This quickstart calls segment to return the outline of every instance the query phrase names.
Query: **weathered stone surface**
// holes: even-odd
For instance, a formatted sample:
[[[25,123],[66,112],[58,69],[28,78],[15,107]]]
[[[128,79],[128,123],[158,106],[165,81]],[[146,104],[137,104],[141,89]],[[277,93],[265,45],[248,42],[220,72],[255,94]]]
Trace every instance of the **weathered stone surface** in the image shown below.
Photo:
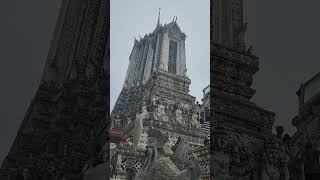
[[[304,160],[304,171],[306,179],[320,179],[320,174],[319,149],[320,145],[319,124],[320,110],[319,101],[320,103],[319,92],[319,84],[320,72],[313,77],[306,82],[301,85],[297,93],[299,101],[299,113],[292,120],[292,124],[297,128],[297,132],[296,132],[291,140],[291,144],[292,143],[298,144],[303,151],[302,155],[301,155]]]
[[[247,24],[243,22],[242,4],[242,0],[213,0],[213,6],[216,10],[213,14],[214,23],[212,24],[215,35],[211,40],[211,62],[211,78],[212,82],[211,87],[212,91],[210,99],[212,104],[211,125],[211,176],[213,179],[244,180],[254,180],[289,179],[288,166],[288,146],[282,141],[282,134],[277,136],[272,134],[272,127],[274,122],[275,114],[262,108],[250,101],[256,91],[251,88],[253,76],[258,70],[258,58],[253,54],[251,46],[247,51],[244,41],[244,34]]]
[[[102,160],[100,150],[107,140],[108,118],[106,113],[108,106],[107,72],[108,64],[106,60],[109,55],[106,47],[109,40],[107,22],[107,1],[101,0],[85,1],[63,0],[55,32],[41,82],[38,90],[19,129],[11,149],[1,167],[1,174],[0,179],[7,179],[10,174],[20,175],[27,170],[33,179],[37,178],[44,179],[55,179],[65,177],[80,178],[82,169],[89,160],[93,166]]]

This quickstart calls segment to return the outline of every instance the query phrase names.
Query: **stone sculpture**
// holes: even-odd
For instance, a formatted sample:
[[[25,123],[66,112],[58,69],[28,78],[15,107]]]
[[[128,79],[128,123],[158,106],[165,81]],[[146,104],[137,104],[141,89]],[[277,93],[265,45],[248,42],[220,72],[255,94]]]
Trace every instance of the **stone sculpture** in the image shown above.
[[[293,146],[292,147],[288,146],[290,147],[287,147],[287,151],[286,153],[288,157],[287,167],[289,172],[289,176],[290,180],[304,180],[304,161],[305,163],[303,152],[301,148]]]
[[[173,154],[170,158],[175,164],[178,168],[179,170],[183,170],[184,169],[189,158],[188,155],[188,150],[189,148],[187,143],[186,143],[182,138],[178,144],[176,144],[175,150]]]
[[[276,159],[275,154],[271,153],[264,153],[263,156],[263,160],[264,160],[263,164],[262,173],[261,175],[262,179],[267,180],[278,180],[280,177],[280,173],[276,163]]]
[[[169,156],[171,153],[167,151],[171,149],[167,147],[166,143],[168,138],[158,130],[152,129],[148,132],[148,138],[146,148],[146,157],[141,169],[136,176],[134,180],[196,180],[200,179],[200,170],[199,163],[193,157],[189,162],[190,164],[187,169],[180,171],[174,163],[170,160]]]

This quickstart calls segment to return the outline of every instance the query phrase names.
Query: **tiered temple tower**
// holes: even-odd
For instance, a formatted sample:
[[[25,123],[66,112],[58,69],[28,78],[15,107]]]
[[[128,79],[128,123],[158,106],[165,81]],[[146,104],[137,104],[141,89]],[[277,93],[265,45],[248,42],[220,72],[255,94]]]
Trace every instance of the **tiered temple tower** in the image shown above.
[[[214,30],[215,34],[213,42],[213,61],[214,61],[212,69],[213,73],[213,85],[214,104],[219,106],[215,108],[215,118],[223,114],[218,113],[223,109],[224,113],[229,110],[232,115],[221,122],[226,125],[239,126],[239,128],[248,133],[263,136],[266,134],[270,134],[274,118],[274,114],[259,107],[250,101],[255,93],[255,90],[251,88],[253,76],[258,70],[258,57],[252,54],[250,47],[247,51],[245,47],[244,36],[246,29],[246,23],[243,23],[242,6],[242,0],[215,0],[213,6],[218,11],[214,11]],[[221,118],[217,118],[216,120],[217,124]],[[236,119],[237,115],[242,118]]]
[[[268,168],[269,164],[263,164],[270,161],[279,163],[270,165],[275,168],[276,176],[279,171],[280,157],[273,161],[274,158],[280,154],[276,147],[277,141],[272,134],[272,130],[275,114],[262,108],[250,101],[256,91],[251,88],[253,76],[258,70],[258,58],[252,52],[252,48],[246,48],[244,39],[247,23],[243,22],[243,0],[213,0],[213,34],[211,46],[212,50],[211,85],[211,89],[213,113],[211,125],[212,140],[211,147],[212,154],[211,159],[211,174],[214,179],[228,178],[233,179],[259,179],[264,172],[263,168]],[[270,154],[270,158],[264,159]],[[272,153],[278,153],[277,155]]]
[[[100,152],[103,146],[107,141],[108,118],[107,114],[108,106],[108,81],[107,72],[108,64],[106,60],[109,55],[106,46],[109,40],[107,22],[107,0],[63,0],[45,67],[40,85],[32,101],[11,148],[1,167],[0,179],[24,179],[43,179],[74,179],[80,179],[85,166],[94,166],[102,161]]]
[[[306,179],[320,179],[320,164],[319,160],[320,148],[320,132],[319,128],[320,106],[320,73],[318,73],[306,82],[302,84],[296,94],[297,94],[299,102],[299,110],[298,114],[292,119],[292,123],[297,129],[296,133],[294,134],[292,139],[294,143],[298,144],[303,148],[305,155],[305,175]]]
[[[148,134],[148,129],[153,128],[158,129],[169,136],[169,144],[173,145],[179,137],[187,141],[192,149],[204,146],[205,135],[201,129],[201,124],[203,116],[200,105],[195,103],[195,97],[188,94],[191,81],[187,76],[185,48],[186,35],[181,30],[177,22],[176,16],[170,23],[162,25],[159,18],[155,30],[151,33],[146,35],[142,38],[134,41],[134,46],[129,58],[129,64],[124,85],[112,112],[112,117],[116,125],[120,126],[127,136],[132,135],[133,137],[134,149],[138,151],[144,152],[145,145]],[[126,155],[122,153],[122,163],[126,161]]]
[[[166,126],[173,131],[181,131],[182,134],[188,132],[194,134],[200,137],[201,131],[199,131],[201,114],[199,105],[195,104],[195,97],[188,94],[191,81],[187,76],[186,71],[185,41],[186,35],[180,29],[175,19],[168,24],[161,25],[159,21],[154,31],[139,40],[134,40],[134,46],[129,58],[129,65],[124,85],[119,97],[112,112],[113,117],[120,127],[129,132],[132,127],[142,114],[148,118],[144,118],[144,125],[153,126]],[[199,140],[198,144],[202,144]]]
[[[297,143],[305,145],[308,141],[312,143],[313,147],[319,150],[320,148],[320,141],[319,128],[318,130],[319,124],[318,117],[320,116],[320,112],[319,107],[320,98],[319,94],[320,90],[319,86],[320,82],[320,73],[318,73],[306,82],[302,84],[296,94],[297,94],[299,102],[299,111],[298,115],[293,118],[292,123],[297,129],[297,131],[294,135],[294,139]]]

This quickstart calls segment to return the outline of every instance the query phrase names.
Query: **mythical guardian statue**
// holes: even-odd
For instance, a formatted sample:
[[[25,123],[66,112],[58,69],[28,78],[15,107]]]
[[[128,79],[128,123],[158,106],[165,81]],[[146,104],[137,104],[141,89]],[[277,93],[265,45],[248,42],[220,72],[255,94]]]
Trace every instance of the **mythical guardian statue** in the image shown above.
[[[134,180],[200,180],[200,167],[198,161],[193,158],[190,158],[190,166],[183,170],[179,170],[175,164],[171,160],[169,156],[172,154],[171,148],[166,143],[168,138],[158,130],[152,129],[148,132],[148,138],[146,148],[146,157],[141,169],[136,176]]]
[[[175,164],[178,168],[180,170],[184,170],[187,165],[187,161],[189,160],[188,153],[188,149],[189,149],[188,145],[184,140],[179,137],[176,143],[171,149],[174,153],[170,156],[170,158]]]

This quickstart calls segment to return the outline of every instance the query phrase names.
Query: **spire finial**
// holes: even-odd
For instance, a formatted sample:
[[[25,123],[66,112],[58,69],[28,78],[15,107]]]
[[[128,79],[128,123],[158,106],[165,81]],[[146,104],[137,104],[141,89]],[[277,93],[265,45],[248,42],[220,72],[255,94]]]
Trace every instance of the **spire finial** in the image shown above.
[[[158,27],[160,24],[160,16],[161,8],[159,8],[158,20],[157,25]]]

